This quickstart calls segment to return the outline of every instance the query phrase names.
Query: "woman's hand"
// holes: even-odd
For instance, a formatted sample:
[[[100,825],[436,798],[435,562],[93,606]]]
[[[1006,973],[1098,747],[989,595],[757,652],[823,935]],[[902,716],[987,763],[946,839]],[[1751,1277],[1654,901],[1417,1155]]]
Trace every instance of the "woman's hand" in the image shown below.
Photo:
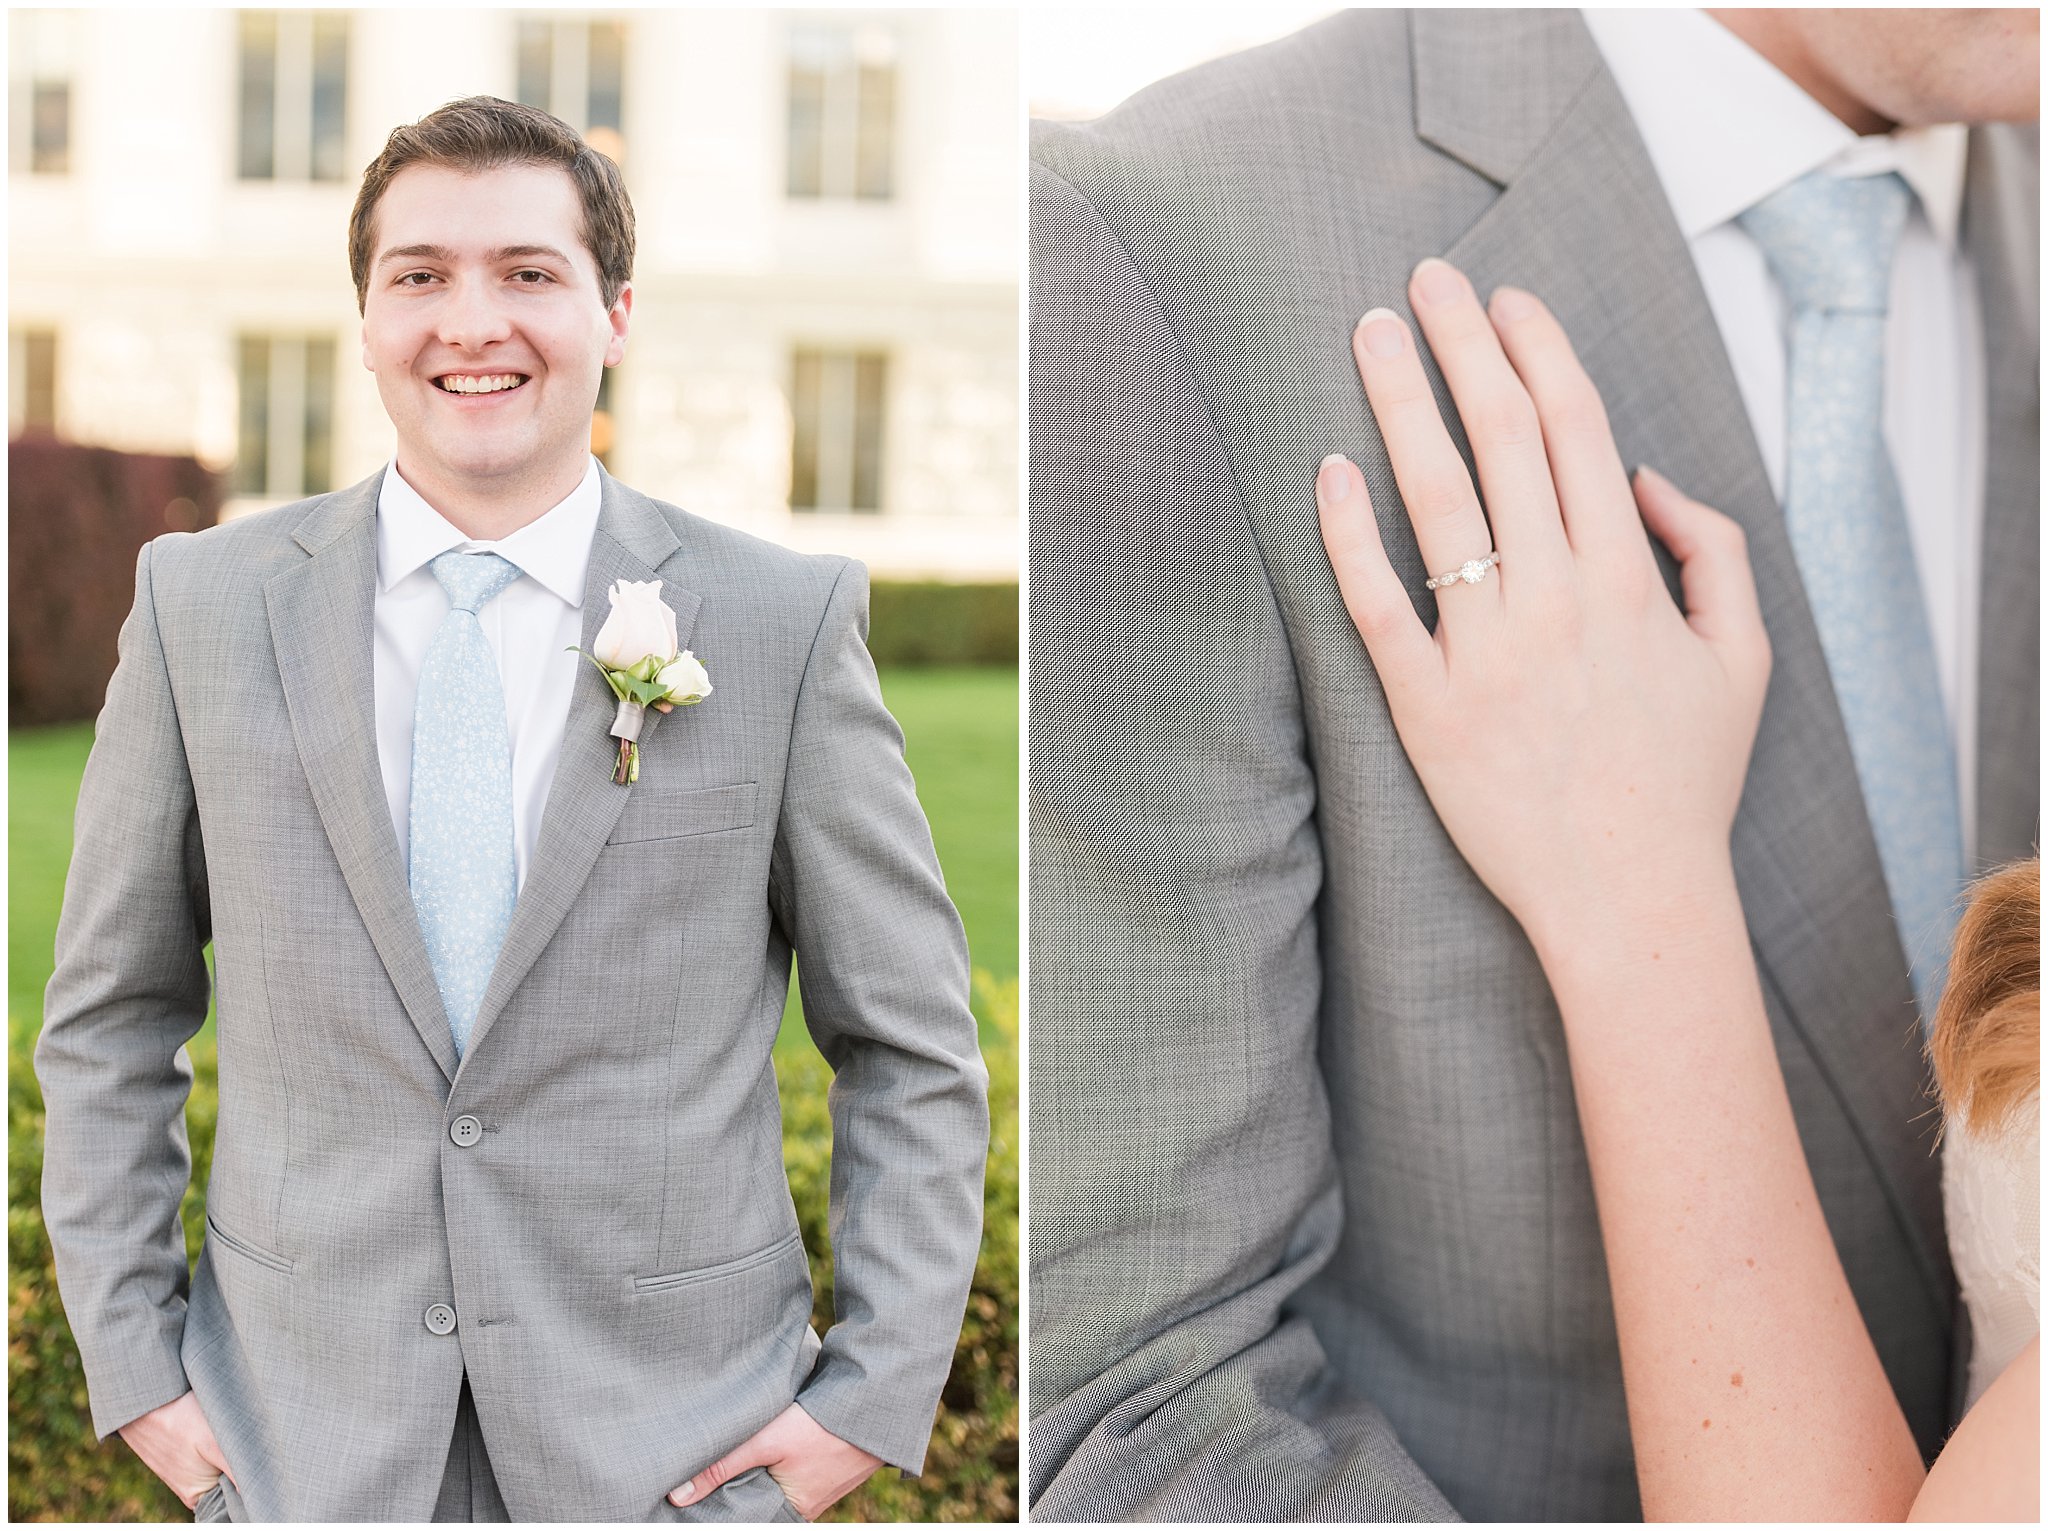
[[[1340,455],[1324,460],[1316,485],[1322,532],[1344,599],[1380,677],[1400,738],[1453,841],[1544,954],[1623,914],[1728,878],[1729,836],[1761,710],[1771,660],[1740,528],[1644,468],[1631,489],[1598,395],[1553,316],[1529,293],[1498,288],[1488,313],[1461,272],[1432,258],[1412,276],[1409,297],[1468,432],[1487,513],[1447,432],[1407,327],[1387,309],[1368,313],[1352,335],[1353,352],[1429,574],[1438,576],[1498,549],[1501,562],[1478,583],[1455,582],[1437,592],[1439,626],[1430,634],[1385,555],[1361,473]],[[1672,602],[1656,566],[1645,523],[1681,562],[1685,612]]]

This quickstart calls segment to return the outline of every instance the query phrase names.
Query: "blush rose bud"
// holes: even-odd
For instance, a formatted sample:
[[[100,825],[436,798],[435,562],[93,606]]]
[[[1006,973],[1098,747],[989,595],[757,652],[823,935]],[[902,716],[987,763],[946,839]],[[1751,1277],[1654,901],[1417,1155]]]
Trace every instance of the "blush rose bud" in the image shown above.
[[[665,661],[676,655],[679,645],[675,613],[659,599],[662,581],[615,581],[608,595],[612,607],[593,644],[594,656],[607,665],[623,669],[652,654]]]

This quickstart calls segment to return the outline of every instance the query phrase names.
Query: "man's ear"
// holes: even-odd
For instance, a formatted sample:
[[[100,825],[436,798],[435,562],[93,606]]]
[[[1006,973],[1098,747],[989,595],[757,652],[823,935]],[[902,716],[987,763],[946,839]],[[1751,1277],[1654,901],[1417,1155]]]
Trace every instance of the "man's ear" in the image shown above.
[[[366,371],[375,371],[371,358],[366,324],[359,327],[359,338],[361,346],[361,362]]]
[[[608,312],[608,321],[612,330],[612,339],[608,345],[604,360],[606,366],[617,366],[625,353],[634,293],[630,282],[621,286],[617,297]]]

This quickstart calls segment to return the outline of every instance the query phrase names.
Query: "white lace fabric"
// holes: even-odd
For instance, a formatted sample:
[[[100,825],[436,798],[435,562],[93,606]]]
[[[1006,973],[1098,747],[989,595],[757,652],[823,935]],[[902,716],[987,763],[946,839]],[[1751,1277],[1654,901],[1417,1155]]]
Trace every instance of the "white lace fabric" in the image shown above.
[[[2039,1331],[2040,1239],[2039,1188],[2039,1090],[2011,1118],[1993,1133],[1981,1134],[1951,1117],[1945,1129],[1943,1179],[1947,1229],[1952,1259],[1971,1322],[1972,1348],[1968,1379],[1968,1404],[1974,1402]]]

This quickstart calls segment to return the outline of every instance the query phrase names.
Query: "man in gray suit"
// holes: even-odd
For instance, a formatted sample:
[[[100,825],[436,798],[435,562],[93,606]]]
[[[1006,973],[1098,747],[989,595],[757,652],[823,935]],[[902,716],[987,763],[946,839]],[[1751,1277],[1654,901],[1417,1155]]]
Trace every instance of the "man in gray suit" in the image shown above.
[[[477,97],[398,130],[366,176],[350,231],[365,354],[398,435],[393,467],[355,487],[148,548],[78,804],[77,838],[37,1061],[48,1113],[44,1211],[101,1436],[118,1431],[204,1520],[767,1520],[813,1516],[885,1462],[918,1472],[976,1258],[987,1113],[963,940],[865,644],[866,576],[855,562],[794,555],[648,499],[605,475],[587,451],[601,369],[623,355],[631,310],[632,210],[616,167],[543,112]],[[807,1262],[783,1168],[772,1055],[794,951],[802,953],[805,1020],[833,1068],[835,1324],[819,1342]],[[637,780],[615,784],[614,692],[571,646],[594,652],[615,589],[657,581],[668,616],[645,604],[626,660],[693,649],[713,677],[708,701],[641,724]],[[189,1274],[177,1214],[188,1176],[183,1045],[207,1015],[206,941],[214,943],[220,1097],[203,1253]]]
[[[1745,525],[1777,663],[1733,848],[1777,1044],[1828,1222],[1905,1413],[1929,1453],[1950,1425],[1954,1303],[1909,968],[1830,675],[1780,508],[1784,342],[1761,254],[1733,222],[1751,201],[1846,154],[1888,154],[1921,199],[1910,265],[1965,322],[1916,329],[1956,387],[1919,416],[1949,433],[1928,455],[1894,446],[1908,509],[1968,546],[1922,559],[1955,609],[1934,610],[1977,868],[2025,854],[2037,816],[2037,146],[2031,128],[1855,141],[1890,124],[2032,116],[2038,74],[2030,13],[1811,13],[1754,19],[1743,41],[1696,12],[1626,23],[1566,12],[1356,11],[1153,87],[1091,125],[1039,125],[1033,138],[1032,445],[1031,1481],[1035,1519],[1633,1519],[1640,1514],[1599,1232],[1559,1022],[1532,950],[1445,836],[1407,762],[1321,546],[1311,488],[1323,454],[1343,451],[1364,469],[1386,547],[1427,615],[1423,580],[1484,547],[1424,566],[1346,345],[1361,312],[1403,302],[1414,266],[1441,254],[1477,284],[1529,288],[1556,311],[1605,399],[1624,462],[1646,462]]]

